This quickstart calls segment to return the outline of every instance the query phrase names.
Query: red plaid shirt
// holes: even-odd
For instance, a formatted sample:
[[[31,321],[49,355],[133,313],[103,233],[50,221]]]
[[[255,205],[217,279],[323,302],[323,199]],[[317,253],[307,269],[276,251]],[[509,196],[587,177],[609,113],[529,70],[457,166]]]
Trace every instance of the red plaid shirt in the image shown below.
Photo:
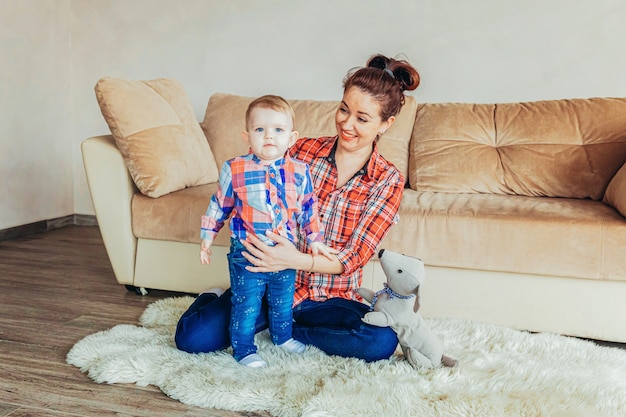
[[[375,144],[370,161],[344,185],[337,190],[337,171],[334,157],[334,153],[337,137],[325,137],[321,138],[302,138],[289,150],[292,156],[309,164],[315,192],[318,198],[318,209],[322,224],[325,243],[329,246],[339,250],[338,258],[344,266],[344,272],[340,275],[298,272],[294,301],[294,306],[306,299],[321,301],[339,296],[347,299],[362,300],[355,290],[361,285],[363,274],[362,268],[372,257],[391,226],[397,222],[397,215],[405,182],[400,172],[380,155]],[[298,243],[300,250],[305,250],[306,242],[300,237]]]

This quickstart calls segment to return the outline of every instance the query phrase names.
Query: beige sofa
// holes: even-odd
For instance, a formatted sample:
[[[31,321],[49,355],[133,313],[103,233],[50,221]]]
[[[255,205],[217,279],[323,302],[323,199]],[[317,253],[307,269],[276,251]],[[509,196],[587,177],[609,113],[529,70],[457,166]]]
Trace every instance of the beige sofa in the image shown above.
[[[498,104],[418,103],[410,96],[396,122],[379,142],[381,153],[396,165],[407,179],[398,224],[394,226],[380,247],[420,257],[427,266],[427,279],[422,292],[422,312],[426,317],[447,316],[483,321],[534,331],[545,331],[626,343],[626,166],[626,98],[580,99]],[[245,109],[251,98],[215,93],[209,101],[203,121],[198,124],[182,85],[174,80],[128,81],[103,77],[96,86],[96,96],[112,134],[86,139],[82,144],[84,164],[98,222],[117,281],[132,288],[159,289],[196,293],[214,286],[227,287],[228,228],[223,229],[216,242],[211,266],[199,265],[199,221],[217,184],[218,168],[226,159],[248,151],[240,139]],[[338,102],[291,100],[297,114],[296,127],[303,136],[315,137],[334,134],[334,111]],[[366,265],[363,286],[379,289],[385,279],[376,259]]]

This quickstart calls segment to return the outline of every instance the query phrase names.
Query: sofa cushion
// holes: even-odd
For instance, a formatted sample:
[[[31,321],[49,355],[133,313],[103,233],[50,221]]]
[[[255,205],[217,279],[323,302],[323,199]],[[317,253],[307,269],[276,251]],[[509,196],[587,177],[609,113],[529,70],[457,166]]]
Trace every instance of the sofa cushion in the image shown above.
[[[626,160],[626,98],[596,98],[590,99],[556,100],[525,103],[487,104],[437,103],[419,105],[410,148],[409,177],[410,186],[413,190],[458,193],[491,193],[534,196],[601,199],[610,180]]]
[[[617,173],[612,179],[608,186],[604,197],[603,202],[612,206],[624,216],[626,217],[626,163]]]
[[[623,249],[626,245],[626,223],[621,215],[604,203],[591,200],[517,196],[490,194],[460,194],[433,192],[423,192],[405,189],[399,213],[399,223],[392,228],[380,247],[419,257],[428,265],[470,269],[626,281],[626,259],[623,255]]]
[[[132,228],[134,237],[159,240],[169,240],[186,243],[201,243],[200,230],[201,216],[205,214],[211,197],[217,189],[218,183],[214,183],[188,188],[168,194],[156,199],[138,193],[134,195],[131,203],[132,217]],[[230,238],[229,223],[227,222],[216,237],[214,244],[221,246],[230,246]]]
[[[158,79],[147,81],[132,81],[105,77],[98,81],[95,88],[98,104],[137,187],[144,195],[156,197],[191,186],[209,183],[218,180],[218,171],[211,150],[198,124],[184,88],[178,81],[167,79]]]
[[[253,98],[221,93],[211,95],[201,126],[211,146],[217,164],[220,168],[226,160],[248,152],[248,147],[241,139],[241,133],[245,128],[245,114],[247,107]],[[382,136],[378,144],[381,154],[398,168],[401,173],[407,178],[408,168],[408,146],[414,122],[417,105],[413,97],[407,95],[405,104],[392,127]],[[334,120],[335,113],[340,101],[294,100],[288,100],[294,109],[296,116],[295,129],[300,133],[300,137],[312,137],[333,136],[337,134]]]

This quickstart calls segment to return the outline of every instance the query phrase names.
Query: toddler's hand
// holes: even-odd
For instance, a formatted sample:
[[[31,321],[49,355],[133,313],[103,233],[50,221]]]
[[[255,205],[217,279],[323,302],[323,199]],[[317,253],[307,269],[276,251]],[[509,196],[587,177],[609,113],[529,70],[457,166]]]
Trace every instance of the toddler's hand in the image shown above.
[[[315,242],[310,244],[312,255],[318,255],[320,254],[332,261],[337,259],[334,255],[339,254],[339,250],[329,247],[321,242]]]
[[[212,254],[210,247],[212,243],[212,241],[208,239],[203,239],[200,250],[200,258],[201,264],[209,265],[210,263],[210,257]]]

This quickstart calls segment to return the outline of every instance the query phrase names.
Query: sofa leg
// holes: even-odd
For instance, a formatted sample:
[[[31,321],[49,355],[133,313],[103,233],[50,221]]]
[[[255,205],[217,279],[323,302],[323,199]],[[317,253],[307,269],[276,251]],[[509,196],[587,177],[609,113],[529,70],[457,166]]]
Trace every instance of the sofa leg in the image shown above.
[[[138,295],[146,296],[149,292],[146,288],[142,287],[138,287],[131,285],[125,285],[125,286],[128,291],[134,292]]]

